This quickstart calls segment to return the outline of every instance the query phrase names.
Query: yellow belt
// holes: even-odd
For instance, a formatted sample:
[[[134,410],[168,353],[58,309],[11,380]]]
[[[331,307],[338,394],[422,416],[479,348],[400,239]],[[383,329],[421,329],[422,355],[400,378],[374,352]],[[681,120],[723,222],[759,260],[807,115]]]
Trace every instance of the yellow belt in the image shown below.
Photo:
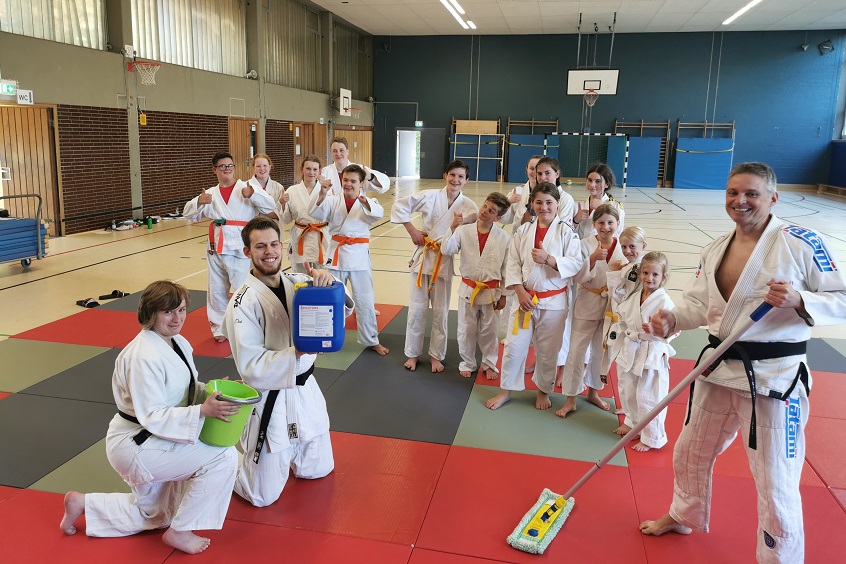
[[[474,304],[474,301],[479,292],[484,289],[494,289],[499,287],[499,280],[494,280],[486,282],[476,281],[462,276],[462,282],[474,289],[471,294],[470,302],[471,308]],[[496,303],[491,292],[491,304]]]
[[[426,250],[437,251],[437,256],[433,271],[428,288],[430,292],[434,286],[438,276],[442,261],[441,242],[432,240],[425,236],[424,240],[423,251],[423,255],[421,258],[421,262],[417,280],[417,287],[422,287],[422,280],[423,270],[425,263],[425,254]]]
[[[596,295],[602,295],[602,293],[608,290],[608,286],[603,286],[602,288],[598,289],[594,289],[587,286],[583,284],[579,285],[585,290],[590,292]]]

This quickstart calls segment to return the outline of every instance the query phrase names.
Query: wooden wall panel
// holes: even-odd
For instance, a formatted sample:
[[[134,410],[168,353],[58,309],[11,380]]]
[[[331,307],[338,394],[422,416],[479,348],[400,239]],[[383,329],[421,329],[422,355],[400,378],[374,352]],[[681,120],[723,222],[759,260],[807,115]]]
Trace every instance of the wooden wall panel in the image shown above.
[[[257,137],[255,147],[252,143],[252,131],[253,125],[258,131],[258,120],[234,118],[229,117],[229,152],[233,155],[233,159],[235,164],[235,179],[249,180],[253,175],[249,161],[253,154],[252,150],[258,147],[258,141]]]
[[[354,163],[362,164],[372,168],[373,140],[373,134],[372,130],[357,129],[355,130],[350,129],[346,130],[335,128],[335,137],[345,137],[349,145],[349,160]]]

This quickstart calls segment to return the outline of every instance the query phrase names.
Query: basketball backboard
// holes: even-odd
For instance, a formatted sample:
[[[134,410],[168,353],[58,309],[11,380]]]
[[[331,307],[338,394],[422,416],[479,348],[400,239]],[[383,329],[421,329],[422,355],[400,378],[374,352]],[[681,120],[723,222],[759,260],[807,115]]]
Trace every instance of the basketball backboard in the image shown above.
[[[352,94],[350,90],[344,88],[340,88],[339,105],[339,116],[351,116],[352,114],[351,110],[352,104]]]
[[[619,75],[619,69],[568,69],[567,95],[573,95],[582,96],[591,90],[602,96],[617,94],[617,87]]]

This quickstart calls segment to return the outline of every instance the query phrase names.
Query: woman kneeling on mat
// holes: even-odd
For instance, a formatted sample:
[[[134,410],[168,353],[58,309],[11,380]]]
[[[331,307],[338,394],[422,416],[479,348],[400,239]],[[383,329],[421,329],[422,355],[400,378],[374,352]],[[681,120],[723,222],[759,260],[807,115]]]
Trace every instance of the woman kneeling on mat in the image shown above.
[[[215,447],[198,441],[205,417],[215,417],[225,421],[240,409],[236,404],[216,400],[219,391],[204,401],[204,384],[195,380],[197,374],[189,342],[179,334],[186,319],[189,293],[183,286],[167,281],[158,281],[149,285],[141,295],[137,317],[143,329],[117,357],[112,384],[118,412],[110,423],[106,439],[107,456],[111,464],[130,487],[132,493],[93,493],[67,492],[64,501],[65,512],[60,527],[66,535],[76,534],[74,523],[83,513],[86,517],[86,535],[96,537],[117,537],[130,535],[146,530],[169,527],[162,537],[165,543],[186,553],[198,553],[208,548],[211,540],[193,534],[193,530],[221,529],[230,501],[237,468],[237,454],[234,447]]]

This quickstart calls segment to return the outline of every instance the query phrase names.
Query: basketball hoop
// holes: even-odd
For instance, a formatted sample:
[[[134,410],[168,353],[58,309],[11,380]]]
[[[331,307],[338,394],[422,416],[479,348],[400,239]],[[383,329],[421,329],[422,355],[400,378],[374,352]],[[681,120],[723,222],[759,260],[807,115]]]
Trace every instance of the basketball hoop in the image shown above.
[[[141,83],[144,85],[155,85],[155,75],[162,64],[155,62],[137,61],[128,63],[128,71],[133,72],[138,72],[141,78]]]
[[[349,110],[353,120],[358,120],[360,119],[363,108],[359,108],[351,107]]]
[[[588,107],[593,107],[598,100],[600,95],[591,89],[584,94],[584,100]]]

